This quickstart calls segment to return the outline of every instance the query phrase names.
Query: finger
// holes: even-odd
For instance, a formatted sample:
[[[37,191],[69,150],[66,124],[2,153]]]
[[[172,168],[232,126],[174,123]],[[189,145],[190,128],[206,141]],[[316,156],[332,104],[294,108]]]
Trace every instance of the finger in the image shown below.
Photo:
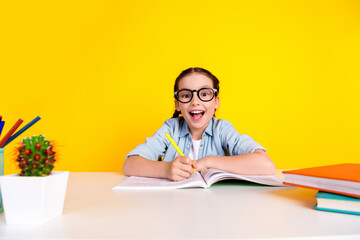
[[[182,162],[182,160],[183,156],[178,156],[172,161],[175,162]]]
[[[191,166],[186,164],[184,164],[180,162],[173,162],[173,164],[171,168],[171,175],[173,176],[172,179],[174,179],[178,176],[182,177],[183,178],[188,178],[192,172],[190,171],[193,171]]]
[[[192,172],[187,171],[180,169],[179,168],[179,172],[177,174],[178,176],[183,178],[186,179],[190,177],[192,173]]]
[[[195,169],[197,168],[197,161],[193,160],[192,161],[192,168]]]
[[[206,168],[203,163],[203,162],[198,161],[196,164],[196,171],[201,171],[206,170]]]
[[[191,165],[191,161],[193,160],[189,159],[191,158],[187,156],[183,156],[180,160],[183,164]]]
[[[204,167],[199,167],[195,170],[199,172],[206,170],[206,168]]]
[[[178,168],[174,169],[171,170],[171,175],[170,179],[174,180],[175,181],[179,181],[184,180],[188,177],[184,171]]]
[[[190,164],[185,164],[181,162],[181,163],[177,165],[178,168],[184,171],[190,172],[193,171],[192,162],[188,163]]]

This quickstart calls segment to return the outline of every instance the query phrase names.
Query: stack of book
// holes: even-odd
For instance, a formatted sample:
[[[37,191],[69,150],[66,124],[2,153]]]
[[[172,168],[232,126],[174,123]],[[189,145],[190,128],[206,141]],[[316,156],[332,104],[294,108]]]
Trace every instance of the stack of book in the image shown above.
[[[294,170],[283,171],[285,178],[284,184],[315,189],[319,190],[315,196],[317,200],[317,204],[314,208],[319,210],[355,214],[360,215],[360,164],[354,164],[347,163],[341,164],[307,168]]]

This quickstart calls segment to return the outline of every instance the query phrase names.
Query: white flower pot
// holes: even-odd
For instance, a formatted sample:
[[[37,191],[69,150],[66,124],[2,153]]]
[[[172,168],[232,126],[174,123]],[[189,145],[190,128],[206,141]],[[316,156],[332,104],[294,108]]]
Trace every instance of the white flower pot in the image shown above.
[[[1,191],[5,216],[6,224],[13,224],[40,225],[52,219],[53,218],[62,214],[66,190],[69,172],[67,171],[53,171],[49,176],[41,177],[30,177],[20,176],[17,174],[9,175],[0,177],[1,181]]]

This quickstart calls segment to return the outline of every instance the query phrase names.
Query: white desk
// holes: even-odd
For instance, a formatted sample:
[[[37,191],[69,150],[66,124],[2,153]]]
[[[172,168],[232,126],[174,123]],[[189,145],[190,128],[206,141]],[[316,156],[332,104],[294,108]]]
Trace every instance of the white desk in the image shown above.
[[[246,239],[301,238],[314,239],[360,239],[360,216],[317,211],[312,208],[316,202],[314,196],[317,191],[301,188],[288,187],[284,188],[268,187],[242,182],[213,185],[210,189],[185,189],[158,191],[131,191],[113,192],[111,188],[119,183],[123,177],[118,173],[78,173],[70,173],[63,215],[56,218],[41,226],[36,227],[5,224],[3,213],[0,217],[0,239]]]

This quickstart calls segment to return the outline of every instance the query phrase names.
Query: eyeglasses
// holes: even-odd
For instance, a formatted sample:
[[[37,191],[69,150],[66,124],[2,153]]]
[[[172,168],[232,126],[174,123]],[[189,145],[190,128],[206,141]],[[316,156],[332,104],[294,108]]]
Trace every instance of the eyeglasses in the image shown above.
[[[198,90],[182,89],[178,91],[174,92],[175,97],[179,102],[183,103],[187,103],[191,101],[193,97],[193,92],[197,92],[197,95],[200,100],[204,102],[208,102],[212,100],[217,94],[217,89],[209,88],[202,88]]]

